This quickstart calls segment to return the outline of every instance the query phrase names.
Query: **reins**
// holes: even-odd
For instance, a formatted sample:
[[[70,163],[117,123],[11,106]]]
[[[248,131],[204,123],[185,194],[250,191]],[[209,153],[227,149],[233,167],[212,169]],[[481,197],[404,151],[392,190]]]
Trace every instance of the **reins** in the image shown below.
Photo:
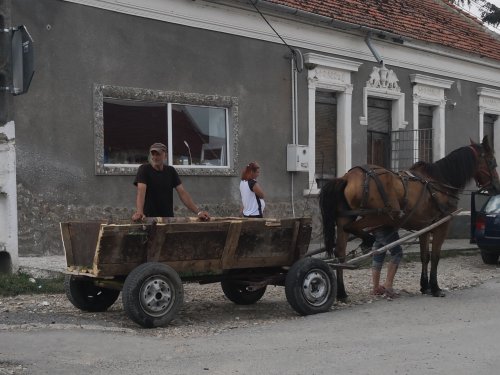
[[[476,182],[476,186],[481,190],[482,189],[486,189],[491,186],[493,186],[494,177],[493,172],[496,168],[497,167],[496,160],[494,159],[487,159],[483,150],[481,150],[481,154],[479,154],[475,147],[472,146],[474,145],[469,145],[471,146],[467,146],[473,151],[474,156],[477,162],[479,158],[483,158],[488,168],[488,171],[486,172],[481,169],[477,170],[479,174],[487,174],[489,181],[488,183],[481,185],[477,179],[475,178]]]

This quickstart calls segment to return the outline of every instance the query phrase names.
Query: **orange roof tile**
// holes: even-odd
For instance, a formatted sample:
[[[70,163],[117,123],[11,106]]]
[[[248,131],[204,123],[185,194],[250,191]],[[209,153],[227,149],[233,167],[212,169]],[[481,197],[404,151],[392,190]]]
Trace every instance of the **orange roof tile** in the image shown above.
[[[331,18],[335,20],[368,27],[395,34],[411,39],[434,43],[492,59],[500,60],[500,37],[496,36],[490,31],[478,20],[462,11],[447,0],[264,0],[270,3],[274,3],[314,14]]]

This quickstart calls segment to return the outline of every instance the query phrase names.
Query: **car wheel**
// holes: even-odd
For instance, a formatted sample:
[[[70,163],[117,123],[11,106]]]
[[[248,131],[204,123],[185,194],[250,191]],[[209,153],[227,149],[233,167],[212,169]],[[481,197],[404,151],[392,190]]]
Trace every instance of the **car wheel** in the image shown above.
[[[73,275],[66,275],[65,277],[64,284],[65,292],[68,299],[74,306],[83,311],[94,312],[99,312],[106,311],[117,299],[121,291],[112,289],[96,286],[91,278],[85,277],[76,277]]]
[[[224,293],[227,298],[236,304],[243,305],[247,305],[254,304],[262,298],[265,293],[267,287],[265,286],[262,288],[255,290],[248,290],[246,285],[243,285],[233,280],[221,280],[221,286]]]
[[[498,264],[499,254],[495,252],[487,251],[483,249],[480,250],[480,251],[482,259],[485,264],[494,265]]]
[[[136,267],[127,277],[125,281],[122,294],[122,298],[125,312],[130,319],[142,326],[148,328],[163,326],[169,323],[175,316],[181,307],[183,302],[183,286],[180,277],[174,269],[167,265],[159,263],[149,262]]]
[[[285,287],[286,298],[293,309],[302,315],[307,315],[325,312],[329,310],[334,301],[337,291],[336,279],[332,270],[324,261],[314,258],[303,258],[292,265],[286,276]]]

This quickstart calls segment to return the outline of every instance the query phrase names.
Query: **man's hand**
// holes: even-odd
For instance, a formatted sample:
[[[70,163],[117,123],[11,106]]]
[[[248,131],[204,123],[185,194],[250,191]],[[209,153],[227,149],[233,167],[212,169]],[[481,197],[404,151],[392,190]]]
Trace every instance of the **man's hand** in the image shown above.
[[[132,217],[132,220],[135,221],[140,221],[144,220],[146,216],[143,213],[139,212],[135,212]]]
[[[209,213],[206,211],[201,211],[197,213],[197,217],[202,221],[209,221],[210,219]]]

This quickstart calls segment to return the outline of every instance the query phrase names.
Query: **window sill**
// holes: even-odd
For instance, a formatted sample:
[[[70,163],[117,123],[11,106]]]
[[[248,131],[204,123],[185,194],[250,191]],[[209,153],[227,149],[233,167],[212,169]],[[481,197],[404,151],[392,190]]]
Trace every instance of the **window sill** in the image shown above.
[[[236,176],[237,172],[234,168],[221,166],[197,166],[174,166],[179,175],[184,176]],[[141,164],[96,164],[96,175],[121,175],[125,176],[136,175],[138,169]]]

